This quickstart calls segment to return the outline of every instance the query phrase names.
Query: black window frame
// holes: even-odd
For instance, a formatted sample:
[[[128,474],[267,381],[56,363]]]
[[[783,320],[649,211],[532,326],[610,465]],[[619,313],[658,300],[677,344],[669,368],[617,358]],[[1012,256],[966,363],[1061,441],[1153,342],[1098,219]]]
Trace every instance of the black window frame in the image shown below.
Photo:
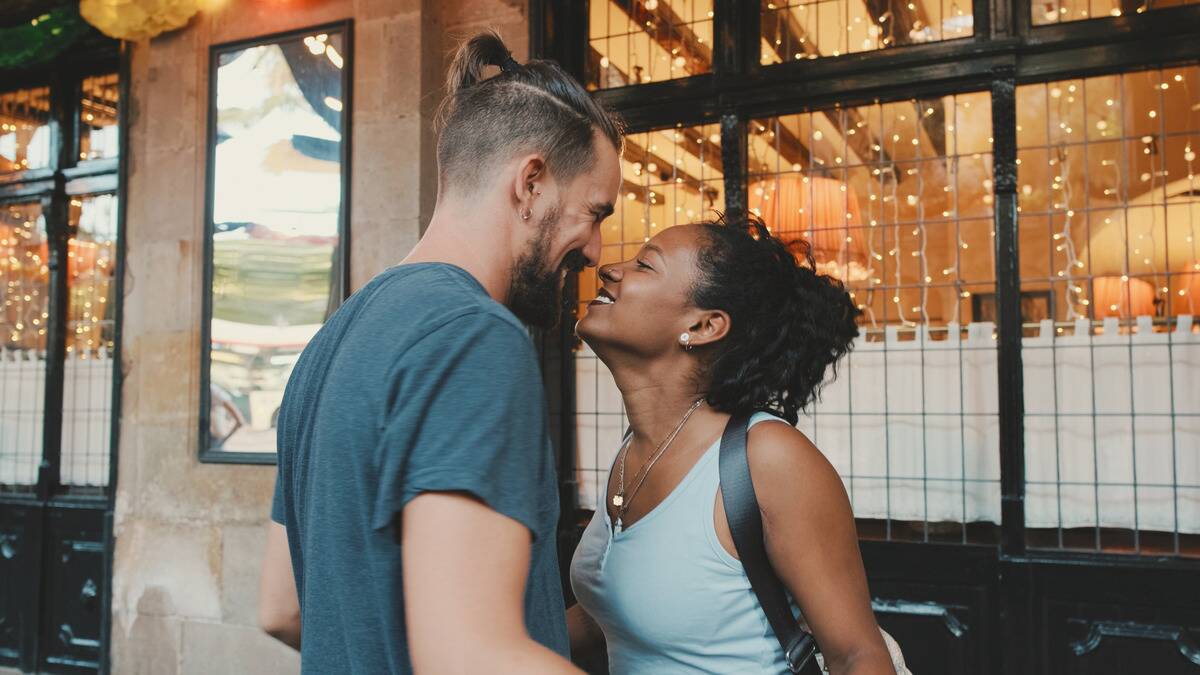
[[[37,481],[32,492],[3,492],[0,496],[6,502],[36,501],[69,504],[111,504],[115,496],[122,372],[114,366],[111,392],[111,422],[109,432],[109,469],[106,486],[100,489],[68,486],[61,483],[62,433],[68,301],[67,252],[71,229],[69,222],[69,206],[71,198],[106,192],[117,195],[116,267],[114,271],[115,297],[123,299],[126,197],[123,180],[127,160],[129,75],[128,60],[123,52],[102,46],[90,46],[51,64],[8,74],[2,92],[41,87],[50,88],[50,117],[51,149],[49,166],[0,175],[0,204],[40,202],[45,217],[50,256],[49,269],[45,388],[42,413],[44,425]],[[119,156],[92,160],[79,160],[81,85],[87,77],[118,74],[119,98]],[[113,365],[121,364],[121,301],[114,307]]]
[[[972,0],[975,32],[971,37],[769,65],[759,64],[761,3],[756,1],[714,0],[713,72],[690,77],[595,91],[593,96],[623,116],[630,132],[720,121],[727,211],[737,215],[747,208],[747,126],[750,120],[841,106],[989,90],[992,103],[997,332],[1001,469],[1001,515],[999,552],[1002,560],[1066,560],[1083,558],[1130,562],[1149,558],[1104,552],[1027,548],[1024,503],[1025,482],[1024,407],[1017,203],[1016,89],[1017,85],[1200,63],[1200,5],[1186,5],[1133,14],[1035,26],[1031,22],[1031,0]],[[588,45],[588,11],[572,0],[530,0],[530,45],[533,56],[555,59],[582,82]],[[563,412],[558,432],[563,535],[578,531],[579,518],[574,471],[574,376],[564,368],[557,386]],[[569,353],[572,338],[564,332],[562,350]],[[1175,558],[1162,558],[1166,564],[1188,563]],[[887,546],[905,546],[905,542],[882,542]]]

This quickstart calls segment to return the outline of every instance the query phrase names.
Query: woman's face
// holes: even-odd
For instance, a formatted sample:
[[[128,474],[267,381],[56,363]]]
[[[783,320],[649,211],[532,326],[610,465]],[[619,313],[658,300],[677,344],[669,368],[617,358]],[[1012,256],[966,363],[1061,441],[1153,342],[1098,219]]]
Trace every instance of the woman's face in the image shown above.
[[[665,229],[647,242],[633,259],[621,263],[603,266],[599,271],[600,290],[596,299],[589,304],[586,314],[577,326],[577,333],[598,354],[625,352],[647,358],[680,349],[680,334],[688,331],[698,311],[690,298],[702,234],[701,227],[694,225],[682,225]]]

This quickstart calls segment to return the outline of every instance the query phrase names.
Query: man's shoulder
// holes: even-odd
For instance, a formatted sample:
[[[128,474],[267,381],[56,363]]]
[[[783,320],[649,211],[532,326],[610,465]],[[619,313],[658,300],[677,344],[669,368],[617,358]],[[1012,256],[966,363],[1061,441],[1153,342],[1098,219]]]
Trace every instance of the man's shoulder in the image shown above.
[[[395,267],[383,273],[372,282],[380,284],[372,300],[393,312],[374,312],[373,314],[402,322],[420,336],[450,327],[460,330],[472,326],[485,327],[504,324],[527,336],[527,331],[511,311],[491,297],[474,277],[464,270],[453,265],[438,263],[420,263]]]

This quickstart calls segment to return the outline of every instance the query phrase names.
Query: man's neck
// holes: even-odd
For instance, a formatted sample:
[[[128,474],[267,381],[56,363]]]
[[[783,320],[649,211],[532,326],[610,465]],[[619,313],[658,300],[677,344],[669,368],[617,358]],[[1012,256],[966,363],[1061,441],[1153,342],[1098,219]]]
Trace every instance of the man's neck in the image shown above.
[[[472,209],[453,204],[438,204],[425,233],[401,263],[436,262],[451,264],[461,268],[473,276],[493,299],[502,304],[506,302],[511,279],[512,263],[502,224],[495,222],[494,210]]]

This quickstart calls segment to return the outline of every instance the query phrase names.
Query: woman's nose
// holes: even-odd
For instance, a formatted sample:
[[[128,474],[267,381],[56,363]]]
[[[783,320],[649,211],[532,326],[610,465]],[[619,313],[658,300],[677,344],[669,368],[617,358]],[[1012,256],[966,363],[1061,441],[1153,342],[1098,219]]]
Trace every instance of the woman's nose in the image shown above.
[[[608,265],[600,266],[598,273],[602,280],[615,283],[620,281],[621,274],[617,266],[610,264]]]

